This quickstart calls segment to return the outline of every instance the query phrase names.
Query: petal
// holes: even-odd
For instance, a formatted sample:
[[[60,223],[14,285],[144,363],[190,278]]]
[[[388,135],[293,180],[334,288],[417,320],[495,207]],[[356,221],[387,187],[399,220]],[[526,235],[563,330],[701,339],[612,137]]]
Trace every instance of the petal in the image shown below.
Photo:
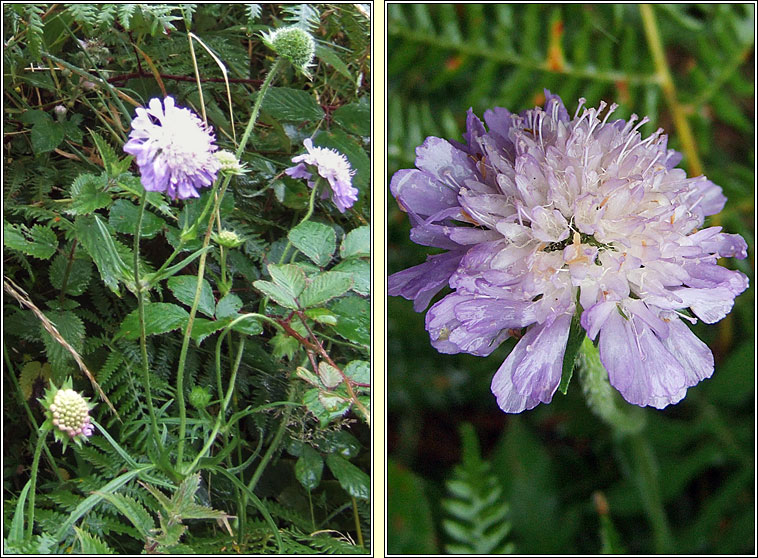
[[[642,321],[633,317],[628,320],[615,312],[610,314],[600,333],[599,348],[600,358],[608,373],[610,383],[619,391],[627,402],[641,406],[651,406],[661,409],[670,404],[679,402],[686,394],[686,374],[681,364],[669,353],[661,342]]]
[[[456,148],[447,141],[436,137],[429,137],[423,144],[416,149],[416,165],[418,169],[427,173],[436,178],[445,185],[457,191],[464,186],[466,179],[473,178],[477,176],[473,160],[464,152]]]
[[[447,208],[458,206],[457,190],[437,180],[433,176],[415,169],[404,169],[395,173],[391,180],[390,189],[403,210],[413,212],[420,216],[427,217]]]
[[[414,302],[414,310],[420,312],[425,309],[434,295],[447,285],[450,277],[456,270],[465,252],[459,250],[437,255],[429,256],[425,263],[412,267],[394,274],[388,278],[388,295],[393,296],[401,296]]]
[[[664,347],[678,360],[683,367],[686,375],[685,386],[690,387],[711,376],[714,370],[714,359],[710,348],[694,334],[682,320],[675,316],[669,323],[669,335],[663,342]]]

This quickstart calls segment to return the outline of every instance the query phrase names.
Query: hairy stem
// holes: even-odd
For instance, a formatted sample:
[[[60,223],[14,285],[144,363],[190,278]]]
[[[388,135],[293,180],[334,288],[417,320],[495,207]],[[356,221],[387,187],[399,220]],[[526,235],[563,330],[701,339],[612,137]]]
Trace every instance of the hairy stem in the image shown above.
[[[135,287],[138,304],[138,311],[140,327],[140,346],[142,362],[142,371],[143,381],[148,409],[150,417],[152,434],[154,443],[160,448],[160,439],[155,412],[152,399],[149,365],[146,343],[146,331],[143,286],[140,279],[139,270],[139,248],[141,231],[147,194],[147,190],[144,190],[141,197],[139,206],[138,215],[134,238],[134,244],[133,248],[134,256],[134,275]]]
[[[36,484],[41,453],[44,444],[44,440],[50,428],[49,423],[43,423],[42,427],[40,428],[32,465],[30,482],[29,503],[28,526],[29,528],[28,535],[29,540],[33,535],[34,524],[35,504]]]

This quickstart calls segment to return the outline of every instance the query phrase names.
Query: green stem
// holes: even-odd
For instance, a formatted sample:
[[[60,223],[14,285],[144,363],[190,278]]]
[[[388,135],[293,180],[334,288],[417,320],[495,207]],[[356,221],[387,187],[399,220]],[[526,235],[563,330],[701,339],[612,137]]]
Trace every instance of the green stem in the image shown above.
[[[608,375],[600,359],[598,350],[588,336],[584,338],[577,360],[579,375],[588,405],[594,413],[613,429],[620,444],[628,443],[631,449],[634,466],[635,478],[643,505],[648,516],[654,537],[656,552],[665,554],[669,553],[672,546],[671,535],[660,491],[660,487],[654,455],[651,447],[643,432],[646,419],[644,410],[623,401],[616,390],[609,384]]]
[[[315,202],[317,191],[322,184],[322,178],[318,177],[312,189],[309,199],[308,209],[305,215],[294,228],[301,225],[310,219],[314,212]],[[285,260],[288,252],[292,245],[291,241],[288,240],[280,258],[279,264],[282,264]],[[293,254],[294,259],[295,254]]]
[[[352,502],[354,520],[357,533],[358,541],[360,547],[362,548],[364,547],[364,543],[361,526],[360,525],[360,520],[357,506],[357,502],[354,496],[351,496]]]
[[[260,478],[275,452],[278,448],[288,424],[292,408],[290,406],[286,406],[283,412],[282,420],[271,444],[262,458],[251,479],[248,485],[248,489],[253,492]],[[293,385],[288,392],[287,402],[292,401],[295,390]]]
[[[282,68],[284,61],[281,57],[277,57],[276,61],[265,78],[257,95],[252,111],[251,116],[236,153],[237,159],[240,159],[243,153],[250,135],[256,122],[264,97],[274,78],[276,73]]]
[[[75,238],[72,243],[66,268],[64,274],[61,286],[61,290],[59,296],[59,304],[62,304],[65,298],[65,295],[67,288],[71,270],[73,265],[75,251],[77,246],[77,239]]]
[[[696,142],[682,105],[679,103],[675,85],[667,63],[653,8],[650,4],[640,4],[640,11],[649,48],[656,68],[657,76],[673,118],[682,145],[682,149],[687,159],[689,174],[693,176],[703,175],[703,168],[698,154]]]
[[[36,484],[40,457],[42,449],[44,445],[44,440],[50,429],[49,423],[45,422],[40,429],[34,455],[31,473],[31,483],[29,495],[29,526],[28,536],[29,540],[33,536]]]
[[[146,343],[146,331],[143,289],[139,274],[139,259],[140,249],[139,249],[141,230],[143,219],[147,194],[147,190],[143,190],[140,201],[137,221],[134,239],[134,277],[136,293],[138,304],[138,309],[140,328],[140,346],[142,362],[142,370],[143,382],[150,419],[154,443],[160,448],[160,439],[155,412],[152,399],[149,365]]]

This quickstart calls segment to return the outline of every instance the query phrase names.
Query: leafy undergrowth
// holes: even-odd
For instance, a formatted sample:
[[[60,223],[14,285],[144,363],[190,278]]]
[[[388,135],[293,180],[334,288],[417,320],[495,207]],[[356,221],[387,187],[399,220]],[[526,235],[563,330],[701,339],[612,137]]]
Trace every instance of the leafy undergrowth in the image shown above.
[[[369,364],[370,16],[366,5],[184,5],[4,5],[4,368],[4,540],[7,553],[362,553],[370,550],[370,373]],[[197,199],[173,200],[158,191],[145,194],[135,160],[122,151],[137,107],[167,95],[208,121],[220,149],[238,151],[248,122],[258,118],[240,156],[244,173],[221,179]],[[329,200],[312,195],[306,181],[285,175],[306,139],[347,156],[359,200],[343,214]],[[59,387],[68,379],[96,405],[90,412],[96,432],[80,447],[71,444],[65,452],[44,429],[45,413],[38,400],[50,383]],[[305,71],[281,60],[263,41],[262,33],[294,25],[315,37],[315,60]],[[267,90],[262,82],[270,70],[273,81]]]

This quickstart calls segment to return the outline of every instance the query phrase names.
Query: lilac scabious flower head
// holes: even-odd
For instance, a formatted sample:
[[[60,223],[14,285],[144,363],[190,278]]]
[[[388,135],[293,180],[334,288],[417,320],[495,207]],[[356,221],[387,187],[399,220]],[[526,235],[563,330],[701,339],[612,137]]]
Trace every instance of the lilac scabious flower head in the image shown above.
[[[64,452],[68,442],[73,442],[80,446],[82,442],[92,435],[94,429],[90,419],[89,412],[94,406],[72,388],[72,382],[69,377],[59,389],[51,381],[50,388],[46,390],[44,398],[39,401],[46,410],[46,422],[53,430],[55,438],[63,444]]]
[[[164,192],[173,199],[183,199],[199,197],[198,189],[212,186],[221,165],[214,154],[217,149],[212,131],[191,110],[176,106],[173,97],[167,97],[162,101],[157,98],[151,99],[147,108],[140,107],[136,109],[137,116],[132,122],[132,130],[123,151],[135,156],[141,175],[141,181],[146,190]]]
[[[514,115],[502,107],[484,112],[484,124],[469,110],[464,144],[430,137],[416,150],[416,169],[399,170],[392,178],[391,191],[412,222],[411,239],[418,244],[447,250],[389,278],[389,294],[411,299],[420,312],[445,285],[454,290],[430,308],[425,319],[433,346],[443,353],[468,353],[485,357],[510,336],[519,340],[494,377],[491,388],[502,410],[513,414],[551,401],[560,381],[571,321],[574,315],[596,346],[611,383],[630,404],[660,408],[681,401],[687,389],[713,374],[714,362],[711,350],[691,332],[685,321],[716,323],[732,309],[734,298],[748,287],[746,275],[717,265],[721,257],[746,258],[748,245],[739,235],[723,233],[719,226],[702,228],[705,216],[719,213],[726,201],[721,189],[703,176],[690,178],[676,166],[682,155],[667,148],[667,138],[660,129],[644,139],[638,130],[649,119],[609,120],[617,105],[586,109],[582,98],[572,119],[560,98],[546,91],[546,105]]]
[[[293,157],[292,162],[298,164],[285,170],[286,174],[294,178],[306,178],[309,187],[314,188],[317,183],[312,174],[315,173],[328,181],[331,191],[331,199],[342,214],[358,200],[358,190],[352,186],[352,176],[356,173],[351,168],[347,158],[336,150],[313,146],[311,139],[307,138],[303,141],[308,153]],[[330,194],[325,191],[322,197],[325,198]]]

